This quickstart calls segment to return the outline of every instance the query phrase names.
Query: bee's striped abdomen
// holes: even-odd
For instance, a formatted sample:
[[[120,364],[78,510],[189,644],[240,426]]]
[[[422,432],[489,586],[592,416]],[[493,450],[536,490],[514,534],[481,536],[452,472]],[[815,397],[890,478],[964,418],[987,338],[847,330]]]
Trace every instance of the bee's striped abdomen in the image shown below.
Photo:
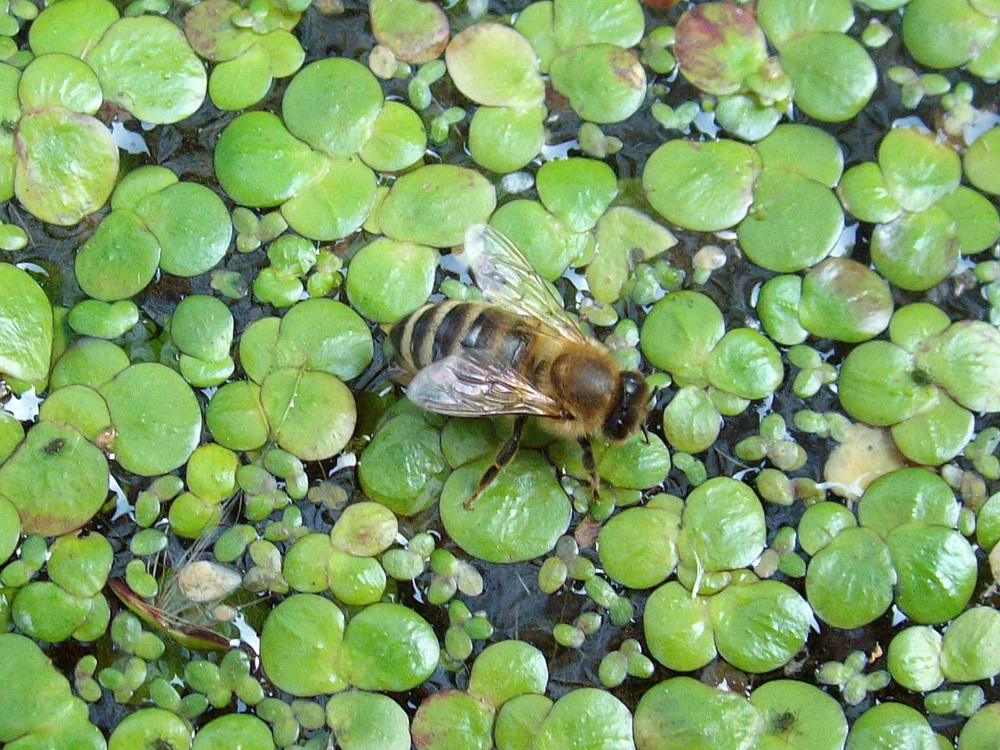
[[[396,324],[390,334],[397,362],[412,373],[463,349],[472,349],[482,353],[490,360],[518,369],[527,351],[532,335],[528,324],[523,318],[487,304],[474,302],[445,301],[424,306]]]

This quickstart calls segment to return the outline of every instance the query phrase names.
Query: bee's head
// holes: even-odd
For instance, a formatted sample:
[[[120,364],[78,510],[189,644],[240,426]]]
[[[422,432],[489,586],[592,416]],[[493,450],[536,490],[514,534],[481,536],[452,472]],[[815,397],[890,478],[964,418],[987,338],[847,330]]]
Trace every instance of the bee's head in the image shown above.
[[[649,389],[642,375],[635,371],[622,371],[618,379],[612,406],[605,419],[602,430],[605,437],[613,441],[623,441],[640,428],[644,422],[648,411]]]

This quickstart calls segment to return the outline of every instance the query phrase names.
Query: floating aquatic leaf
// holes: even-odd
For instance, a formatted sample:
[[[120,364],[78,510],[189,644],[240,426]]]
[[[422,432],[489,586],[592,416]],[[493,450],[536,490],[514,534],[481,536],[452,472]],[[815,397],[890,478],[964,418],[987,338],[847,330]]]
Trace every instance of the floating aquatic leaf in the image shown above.
[[[382,694],[359,691],[351,691],[334,695],[326,702],[326,720],[340,746],[346,750],[408,750],[411,748],[409,723],[406,713],[394,700]]]
[[[191,48],[180,29],[167,19],[155,16],[139,16],[120,19],[110,26],[97,44],[84,59],[96,72],[107,100],[118,103],[138,118],[151,123],[174,123],[191,115],[201,106],[207,87],[207,76],[203,65]]]
[[[5,291],[0,297],[0,372],[24,381],[40,381],[48,375],[52,347],[53,327],[52,308],[45,294],[35,281],[25,272],[10,264],[0,262],[0,287]]]
[[[111,25],[119,19],[119,14],[114,5],[106,0],[64,0],[63,6],[54,4],[45,8],[31,24],[29,30],[29,42],[33,52],[39,56],[50,53],[61,53],[80,58],[88,54],[100,40]]]
[[[440,750],[459,745],[470,750],[489,750],[493,744],[491,740],[493,719],[493,712],[487,704],[464,691],[451,689],[439,691],[425,698],[418,708],[413,720],[412,729],[413,742],[416,750]]]
[[[469,125],[469,150],[476,163],[486,169],[502,174],[515,171],[526,166],[538,155],[545,141],[545,129],[543,124],[546,114],[545,107],[518,109],[508,107],[488,107],[482,106],[477,108]]]
[[[379,43],[388,47],[398,59],[410,64],[424,64],[437,58],[444,52],[449,36],[449,21],[443,10],[435,5],[417,0],[374,0],[368,5],[373,34]]]
[[[421,167],[397,179],[378,210],[378,219],[383,232],[392,239],[437,247],[455,246],[463,242],[466,230],[473,224],[486,222],[496,206],[496,193],[494,187],[479,173],[469,169],[448,164],[435,164]]]
[[[550,76],[553,87],[570,101],[571,106],[583,119],[599,124],[620,122],[632,116],[640,107],[645,97],[646,89],[646,75],[641,63],[628,51],[612,44],[593,44],[572,48],[558,55],[551,63]]]
[[[492,459],[485,459],[467,465],[452,473],[441,492],[440,511],[447,532],[457,544],[475,557],[492,562],[513,562],[530,559],[549,552],[568,526],[570,514],[569,500],[557,480],[551,466],[537,453],[522,450],[517,456],[479,496],[471,510],[466,508],[465,504]]]
[[[510,27],[494,23],[479,23],[464,30],[452,39],[446,51],[448,70],[457,88],[465,95],[479,104],[490,106],[504,106],[525,109],[540,106],[544,99],[544,86],[539,72],[537,58],[533,49],[526,39]]]
[[[674,49],[682,74],[697,87],[709,94],[718,95],[732,94],[742,90],[745,79],[759,71],[768,56],[763,32],[757,24],[752,12],[739,5],[719,2],[699,5],[687,10],[681,17],[677,25]]]
[[[793,40],[781,48],[781,62],[795,86],[795,102],[805,113],[818,120],[829,122],[842,122],[855,116],[867,104],[875,90],[877,79],[875,66],[864,47],[850,37],[838,32],[813,33]]]
[[[715,231],[733,226],[745,216],[753,200],[752,189],[760,168],[760,158],[751,147],[737,142],[724,140],[702,143],[674,139],[662,145],[650,156],[643,170],[643,187],[649,201],[658,212],[670,221],[684,228],[699,231]]]
[[[289,131],[316,149],[333,157],[348,157],[356,153],[371,135],[375,122],[383,107],[384,97],[378,80],[365,66],[353,60],[342,58],[328,58],[310,64],[301,70],[291,81],[282,100],[282,115]]]
[[[46,107],[59,107],[80,114],[95,115],[103,100],[101,86],[96,75],[90,67],[75,57],[59,53],[36,56],[24,70],[18,83],[18,93],[21,105],[26,111]]]
[[[737,750],[750,747],[764,728],[764,720],[760,712],[740,694],[715,689],[690,677],[675,677],[656,684],[643,695],[636,709],[635,720],[636,747],[640,750],[667,750],[682,742],[691,750]]]
[[[247,206],[266,207],[279,205],[325,174],[328,162],[303,142],[292,135],[276,115],[259,111],[242,114],[232,121],[221,134],[214,153],[215,169],[223,189],[237,202]]]
[[[143,476],[156,476],[170,471],[184,464],[199,443],[201,430],[201,414],[199,405],[190,387],[175,371],[157,363],[143,363],[126,368],[100,390],[108,404],[116,434],[114,451],[118,463],[127,470]]]
[[[30,430],[16,452],[0,468],[0,494],[12,502],[19,511],[24,532],[56,536],[80,528],[97,513],[107,496],[108,466],[103,454],[74,429],[47,422],[41,422]]]
[[[377,603],[365,608],[349,622],[343,637],[343,658],[351,684],[362,689],[400,692],[412,689],[422,683],[437,668],[440,651],[438,641],[430,625],[416,612],[399,604]],[[379,659],[371,658],[378,653]]]
[[[108,129],[99,121],[88,115],[74,113],[58,107],[46,107],[26,114],[21,119],[14,139],[17,151],[14,187],[19,201],[35,216],[52,224],[71,225],[102,207],[110,195],[118,173],[118,150]]]

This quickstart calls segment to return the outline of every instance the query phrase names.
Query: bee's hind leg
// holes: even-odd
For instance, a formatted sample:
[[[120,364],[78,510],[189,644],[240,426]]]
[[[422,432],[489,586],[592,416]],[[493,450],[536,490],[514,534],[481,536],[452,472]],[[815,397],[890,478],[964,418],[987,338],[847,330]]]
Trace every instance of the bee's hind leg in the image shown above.
[[[477,488],[463,506],[468,510],[471,510],[476,499],[495,479],[501,470],[508,465],[516,454],[524,426],[528,415],[517,415],[514,421],[512,433],[496,455],[494,462],[487,470],[481,479]]]
[[[599,485],[600,481],[597,473],[595,461],[591,444],[589,440],[585,437],[580,437],[578,441],[582,450],[582,460],[583,466],[589,477],[592,501],[596,504],[599,499]]]

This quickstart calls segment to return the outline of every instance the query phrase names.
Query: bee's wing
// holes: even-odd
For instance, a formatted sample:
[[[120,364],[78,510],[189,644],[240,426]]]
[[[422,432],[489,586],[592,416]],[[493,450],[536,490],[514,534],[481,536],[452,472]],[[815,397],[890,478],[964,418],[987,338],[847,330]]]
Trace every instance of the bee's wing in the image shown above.
[[[449,416],[472,417],[523,414],[550,417],[562,417],[564,412],[553,399],[539,390],[520,374],[509,368],[487,361],[468,352],[464,352],[446,357],[420,370],[407,387],[406,394],[411,401],[429,411]]]
[[[471,227],[465,235],[464,254],[476,283],[487,301],[515,313],[537,319],[555,335],[582,342],[585,338],[572,318],[564,309],[562,300],[554,294],[520,251],[506,236],[490,226],[479,224]]]

